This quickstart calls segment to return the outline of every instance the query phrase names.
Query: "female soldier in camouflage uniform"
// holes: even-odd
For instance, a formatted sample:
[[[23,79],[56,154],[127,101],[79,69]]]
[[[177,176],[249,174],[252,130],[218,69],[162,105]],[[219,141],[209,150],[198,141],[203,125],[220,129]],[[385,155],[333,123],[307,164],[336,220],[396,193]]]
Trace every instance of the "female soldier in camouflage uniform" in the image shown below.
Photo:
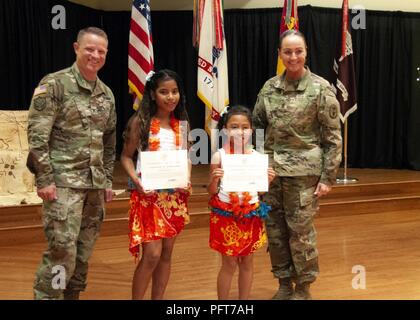
[[[312,73],[305,65],[307,53],[305,37],[299,31],[291,30],[283,33],[280,39],[279,54],[286,68],[285,72],[268,80],[259,93],[253,113],[254,128],[265,129],[265,150],[270,156],[270,162],[277,175],[264,199],[272,208],[266,221],[266,226],[269,242],[269,249],[274,277],[279,279],[280,287],[272,299],[311,299],[309,287],[315,280],[319,272],[318,261],[318,252],[316,246],[316,233],[313,223],[313,218],[318,209],[318,198],[328,193],[335,179],[336,173],[341,161],[342,138],[338,113],[339,105],[331,86],[326,80]]]

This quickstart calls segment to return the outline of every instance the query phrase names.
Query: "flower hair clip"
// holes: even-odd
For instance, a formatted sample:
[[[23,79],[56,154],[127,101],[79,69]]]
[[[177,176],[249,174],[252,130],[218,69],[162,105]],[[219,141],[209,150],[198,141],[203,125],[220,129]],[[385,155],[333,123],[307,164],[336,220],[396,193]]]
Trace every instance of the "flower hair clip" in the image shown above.
[[[146,78],[146,82],[150,81],[153,76],[155,73],[152,69],[148,74],[147,73],[145,80]]]
[[[230,106],[226,106],[220,114],[220,117],[223,117],[229,110]]]

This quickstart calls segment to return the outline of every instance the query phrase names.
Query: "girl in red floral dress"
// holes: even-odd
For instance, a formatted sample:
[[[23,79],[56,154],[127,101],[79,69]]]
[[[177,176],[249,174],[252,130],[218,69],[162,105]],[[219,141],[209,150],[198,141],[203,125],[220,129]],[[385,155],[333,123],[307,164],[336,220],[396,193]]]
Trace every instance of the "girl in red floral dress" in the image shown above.
[[[223,131],[227,137],[227,141],[221,149],[214,153],[210,168],[210,180],[207,188],[211,196],[209,203],[211,208],[210,221],[210,235],[209,244],[211,248],[221,253],[222,263],[218,276],[217,283],[218,299],[223,300],[228,299],[232,280],[237,266],[239,267],[238,283],[239,299],[243,300],[249,298],[253,275],[253,253],[264,245],[267,239],[262,219],[266,217],[269,207],[259,200],[258,194],[254,192],[229,193],[223,190],[223,186],[220,182],[223,175],[222,163],[225,155],[238,152],[257,156],[257,152],[252,149],[251,141],[252,131],[251,113],[248,108],[241,106],[228,107],[222,114],[218,124],[218,129]],[[269,183],[273,180],[275,173],[272,168],[268,168],[268,175]]]
[[[124,145],[121,157],[121,164],[134,184],[134,188],[131,192],[129,219],[129,250],[138,259],[141,246],[142,250],[141,258],[134,273],[132,288],[132,299],[143,299],[149,283],[152,278],[151,299],[162,299],[169,279],[171,263],[171,256],[176,237],[189,221],[187,205],[187,200],[190,193],[190,185],[187,189],[165,190],[144,190],[142,185],[139,161],[141,151],[148,151],[186,149],[187,145],[188,116],[186,110],[186,102],[181,80],[177,74],[170,70],[161,70],[156,73],[152,72],[148,74],[142,101],[137,111],[130,119],[124,134]],[[138,153],[136,166],[132,159]]]

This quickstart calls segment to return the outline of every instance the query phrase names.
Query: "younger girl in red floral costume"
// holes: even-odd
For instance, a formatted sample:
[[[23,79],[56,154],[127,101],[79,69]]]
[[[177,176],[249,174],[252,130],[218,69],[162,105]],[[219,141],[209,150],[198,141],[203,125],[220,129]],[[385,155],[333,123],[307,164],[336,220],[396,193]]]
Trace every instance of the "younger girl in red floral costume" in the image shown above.
[[[223,173],[223,160],[226,154],[241,153],[258,156],[257,152],[252,149],[251,139],[252,135],[252,119],[250,110],[242,106],[233,106],[227,108],[222,114],[217,129],[222,130],[228,141],[213,155],[210,168],[210,180],[207,188],[211,196],[209,203],[211,208],[210,223],[210,235],[209,244],[211,248],[221,253],[222,263],[218,276],[217,283],[218,299],[223,300],[228,300],[232,279],[237,266],[239,267],[238,284],[240,300],[249,299],[253,275],[253,253],[264,245],[267,239],[262,218],[266,218],[269,207],[260,201],[257,192],[225,192],[221,180]],[[275,173],[272,168],[268,168],[268,182],[273,180]]]
[[[162,70],[155,73],[151,71],[148,75],[142,101],[137,112],[129,120],[124,136],[124,146],[121,156],[121,164],[134,184],[134,188],[131,192],[129,219],[129,250],[138,259],[141,246],[142,250],[141,258],[134,273],[132,289],[132,299],[143,299],[149,283],[152,278],[151,299],[162,299],[169,279],[171,263],[171,256],[176,237],[189,221],[187,205],[187,200],[190,193],[190,185],[187,189],[165,190],[144,190],[141,181],[140,165],[139,160],[141,151],[151,151],[185,149],[187,145],[188,117],[186,110],[186,101],[180,77],[174,72],[170,70]],[[133,158],[138,152],[137,163],[135,166]]]

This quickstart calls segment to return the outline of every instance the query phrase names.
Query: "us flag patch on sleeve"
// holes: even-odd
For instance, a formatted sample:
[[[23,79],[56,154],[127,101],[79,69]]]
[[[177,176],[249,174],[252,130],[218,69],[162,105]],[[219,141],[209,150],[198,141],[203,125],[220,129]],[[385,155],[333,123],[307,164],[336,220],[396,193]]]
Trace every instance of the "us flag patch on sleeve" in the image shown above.
[[[40,94],[46,93],[47,91],[47,86],[45,85],[41,85],[36,88],[35,89],[33,96],[34,96],[34,97]]]

